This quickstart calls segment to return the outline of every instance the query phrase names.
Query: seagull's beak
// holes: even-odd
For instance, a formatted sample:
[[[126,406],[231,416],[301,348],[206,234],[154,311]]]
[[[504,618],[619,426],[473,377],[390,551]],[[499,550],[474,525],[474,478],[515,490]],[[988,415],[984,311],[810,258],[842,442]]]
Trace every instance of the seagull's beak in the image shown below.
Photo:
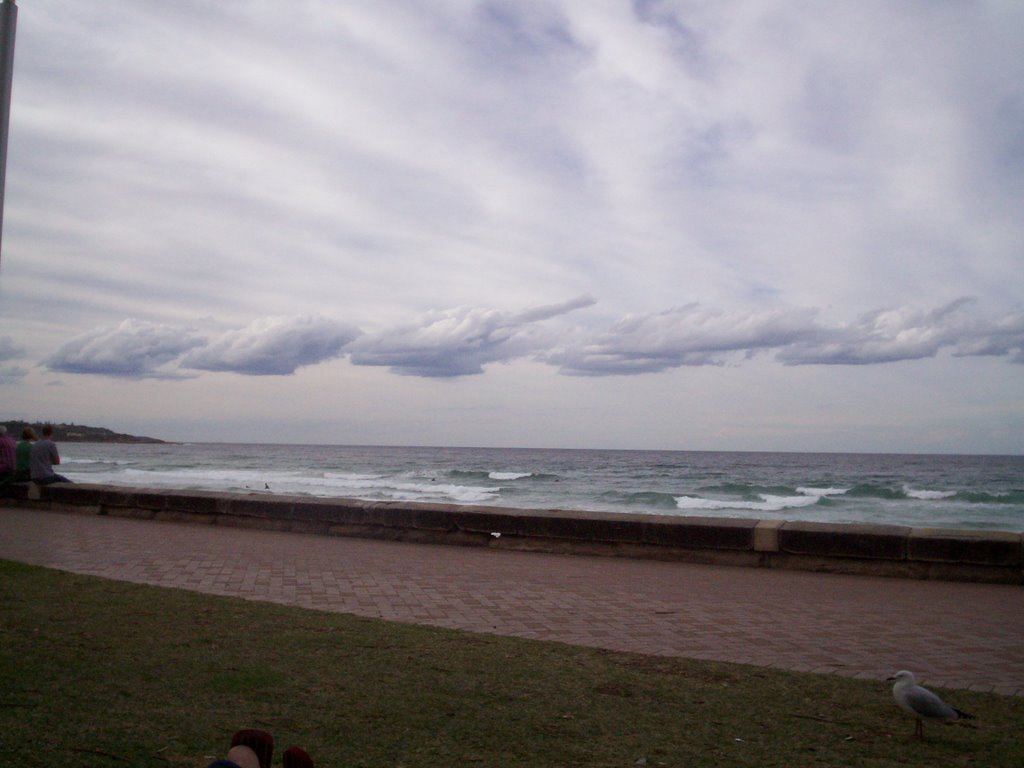
[[[895,676],[891,676],[887,678],[886,677],[886,681],[893,681],[896,679]]]

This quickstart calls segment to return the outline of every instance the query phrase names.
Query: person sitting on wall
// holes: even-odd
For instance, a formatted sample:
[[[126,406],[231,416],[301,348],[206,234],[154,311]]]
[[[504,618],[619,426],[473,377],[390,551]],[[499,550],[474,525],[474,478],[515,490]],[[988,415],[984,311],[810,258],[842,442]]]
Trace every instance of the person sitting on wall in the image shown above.
[[[6,426],[0,424],[0,487],[4,487],[14,481],[16,468],[16,447],[12,438],[8,435]]]
[[[30,470],[31,480],[38,485],[47,485],[58,482],[71,482],[65,477],[54,472],[53,465],[60,465],[60,457],[56,445],[51,438],[53,430],[52,426],[48,424],[43,426],[42,431],[43,438],[32,444]]]
[[[16,457],[16,466],[14,480],[16,482],[28,482],[31,478],[30,470],[31,464],[31,451],[32,443],[37,439],[34,431],[30,426],[25,426],[21,435],[21,439],[17,444],[15,449]]]

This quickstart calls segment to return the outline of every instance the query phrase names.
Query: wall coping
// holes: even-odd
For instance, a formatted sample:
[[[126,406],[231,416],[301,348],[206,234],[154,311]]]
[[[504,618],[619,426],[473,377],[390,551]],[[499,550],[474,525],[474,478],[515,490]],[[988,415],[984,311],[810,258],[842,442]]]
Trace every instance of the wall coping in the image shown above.
[[[913,578],[1024,584],[1024,534],[1012,532],[908,527],[896,525],[850,524],[735,518],[661,516],[652,514],[520,509],[469,505],[366,501],[352,499],[60,483],[41,487],[31,483],[11,486],[0,504],[56,511],[191,522],[320,534],[577,554],[610,555],[756,567],[797,569]]]

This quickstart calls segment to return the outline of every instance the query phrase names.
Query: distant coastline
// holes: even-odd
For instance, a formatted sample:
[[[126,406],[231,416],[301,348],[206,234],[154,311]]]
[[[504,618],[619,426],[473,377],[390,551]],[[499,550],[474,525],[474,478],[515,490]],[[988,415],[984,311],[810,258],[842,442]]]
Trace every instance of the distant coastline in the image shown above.
[[[57,423],[51,423],[53,430],[53,438],[58,442],[120,443],[139,444],[162,444],[166,442],[155,438],[118,433],[106,428],[75,424]],[[1,422],[7,429],[9,435],[15,439],[19,439],[25,426],[31,426],[39,436],[44,422],[27,420],[5,420]]]

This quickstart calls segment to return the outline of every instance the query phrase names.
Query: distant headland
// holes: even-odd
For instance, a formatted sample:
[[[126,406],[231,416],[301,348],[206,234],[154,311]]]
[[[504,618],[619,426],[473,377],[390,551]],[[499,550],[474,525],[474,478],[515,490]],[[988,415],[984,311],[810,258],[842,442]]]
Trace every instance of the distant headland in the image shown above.
[[[59,442],[122,443],[135,443],[158,444],[167,442],[155,438],[118,433],[106,428],[82,425],[50,422],[53,428],[53,439]],[[26,420],[5,420],[0,423],[6,427],[9,435],[16,440],[20,438],[25,425],[33,428],[37,436],[41,435],[41,428],[45,422]]]

